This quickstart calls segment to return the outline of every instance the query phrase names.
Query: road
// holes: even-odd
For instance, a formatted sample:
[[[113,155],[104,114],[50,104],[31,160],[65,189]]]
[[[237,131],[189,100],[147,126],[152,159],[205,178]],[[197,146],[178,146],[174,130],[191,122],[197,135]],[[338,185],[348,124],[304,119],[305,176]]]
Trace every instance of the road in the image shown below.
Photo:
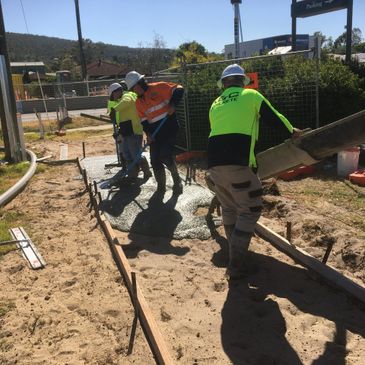
[[[99,116],[103,113],[105,115],[107,111],[106,108],[101,108],[99,109],[92,109],[76,110],[72,110],[68,111],[68,115],[71,117],[75,117],[80,116],[80,113],[83,113],[92,115]],[[34,113],[30,113],[26,114],[22,114],[21,116],[22,120],[23,123],[30,122],[36,120],[37,120],[36,114]],[[41,115],[42,120],[46,120],[48,119],[53,120],[57,119],[57,117],[56,112],[48,112],[48,117],[46,112],[42,112]]]

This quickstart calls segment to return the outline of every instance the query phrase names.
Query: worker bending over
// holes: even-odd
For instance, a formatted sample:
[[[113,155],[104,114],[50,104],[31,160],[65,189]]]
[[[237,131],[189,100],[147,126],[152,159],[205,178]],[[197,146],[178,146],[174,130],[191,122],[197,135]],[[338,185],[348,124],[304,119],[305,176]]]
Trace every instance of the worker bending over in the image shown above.
[[[122,140],[122,154],[126,162],[129,169],[131,168],[131,164],[137,159],[139,160],[128,174],[128,177],[133,179],[137,177],[140,167],[143,172],[145,180],[152,176],[150,171],[148,162],[144,156],[139,154],[142,150],[143,132],[141,122],[136,109],[136,102],[137,96],[134,92],[125,90],[122,94],[118,101],[112,108],[112,113],[115,113],[117,121],[118,119],[118,133]],[[124,89],[128,89],[126,85]]]
[[[126,76],[125,81],[129,90],[135,92],[138,96],[136,102],[136,106],[144,130],[147,136],[148,143],[150,144],[150,151],[151,163],[157,184],[157,191],[163,193],[166,191],[166,178],[164,164],[172,175],[173,183],[173,194],[182,194],[183,188],[176,164],[173,157],[173,149],[175,144],[179,126],[176,114],[176,108],[178,104],[183,96],[184,90],[181,85],[173,83],[165,82],[147,83],[144,76],[135,71],[131,71]],[[161,128],[152,141],[152,133],[159,127],[160,123],[164,123]]]
[[[274,109],[268,100],[256,90],[243,88],[251,81],[245,74],[244,69],[236,63],[225,68],[218,83],[223,88],[223,92],[211,105],[209,116],[211,130],[208,141],[208,162],[209,176],[214,185],[214,190],[222,207],[222,217],[226,235],[229,245],[229,261],[227,269],[227,275],[229,279],[236,279],[246,275],[248,271],[247,252],[256,223],[261,215],[262,205],[262,185],[256,173],[257,169],[255,154],[255,144],[258,139],[259,123],[264,123],[278,131],[283,131],[288,135],[296,135],[300,133],[299,129],[294,128],[284,116]]]

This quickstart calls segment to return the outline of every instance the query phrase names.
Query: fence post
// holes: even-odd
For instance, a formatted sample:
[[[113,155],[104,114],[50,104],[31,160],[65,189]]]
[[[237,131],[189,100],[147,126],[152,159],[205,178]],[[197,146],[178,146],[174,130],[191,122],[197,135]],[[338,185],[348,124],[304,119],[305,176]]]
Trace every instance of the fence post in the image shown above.
[[[319,36],[316,36],[315,41],[315,48],[316,68],[316,118],[316,128],[320,128],[319,113],[319,91],[320,71],[320,67],[321,47],[321,39],[323,39]]]
[[[191,152],[191,135],[189,114],[189,95],[188,86],[187,68],[185,60],[182,60],[181,65],[182,77],[184,85],[185,92],[184,93],[184,105],[185,121],[185,125],[186,143],[187,151]]]

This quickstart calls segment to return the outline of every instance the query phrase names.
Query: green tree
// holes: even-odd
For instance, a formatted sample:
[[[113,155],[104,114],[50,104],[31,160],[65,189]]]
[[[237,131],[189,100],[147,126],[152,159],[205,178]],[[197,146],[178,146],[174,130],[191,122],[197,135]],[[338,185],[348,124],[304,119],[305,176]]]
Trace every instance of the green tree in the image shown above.
[[[345,52],[346,46],[347,32],[345,31],[334,41],[333,46],[333,52],[336,53],[344,54]],[[360,29],[358,28],[353,28],[352,31],[352,47],[355,47],[361,43],[362,39],[362,33]]]
[[[191,64],[208,62],[209,60],[207,51],[204,46],[199,43],[195,41],[184,43],[179,46],[176,52],[176,56],[174,61],[174,65],[178,65],[182,57],[186,63]]]

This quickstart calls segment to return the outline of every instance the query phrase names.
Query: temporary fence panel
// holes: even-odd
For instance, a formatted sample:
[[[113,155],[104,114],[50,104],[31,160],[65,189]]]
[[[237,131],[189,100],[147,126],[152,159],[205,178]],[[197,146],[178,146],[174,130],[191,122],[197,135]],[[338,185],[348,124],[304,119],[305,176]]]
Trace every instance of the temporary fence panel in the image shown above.
[[[185,82],[185,96],[188,100],[186,109],[187,115],[188,144],[190,150],[206,150],[210,128],[209,123],[209,110],[212,103],[221,93],[218,87],[217,83],[224,68],[230,64],[238,62],[252,78],[252,83],[250,87],[257,88],[271,103],[275,108],[289,119],[293,125],[299,128],[314,128],[316,115],[316,79],[315,75],[316,69],[314,61],[310,59],[310,51],[293,53],[289,55],[279,55],[255,57],[191,65],[186,65],[184,74],[182,78]],[[265,125],[260,125],[260,136],[256,151],[262,151],[283,141],[284,136],[274,129],[269,130]]]

